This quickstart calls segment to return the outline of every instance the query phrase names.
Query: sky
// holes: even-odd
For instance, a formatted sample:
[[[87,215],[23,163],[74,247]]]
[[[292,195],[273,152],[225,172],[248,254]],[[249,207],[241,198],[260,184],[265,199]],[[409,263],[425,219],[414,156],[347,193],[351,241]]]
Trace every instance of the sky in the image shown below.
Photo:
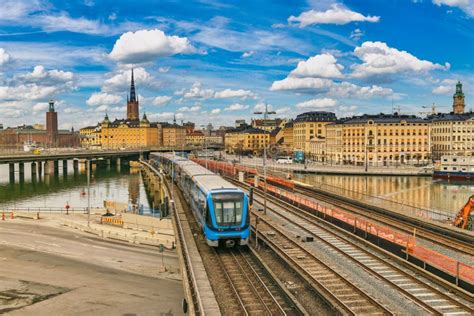
[[[0,5],[0,123],[6,127],[24,124],[44,123],[48,100],[55,99],[60,128],[79,128],[100,122],[107,112],[111,119],[126,117],[126,100],[130,84],[130,71],[134,69],[141,116],[145,112],[151,121],[191,120],[197,125],[232,126],[236,119],[247,119],[259,117],[253,112],[263,110],[266,104],[279,117],[293,118],[299,113],[316,110],[333,111],[340,117],[355,115],[399,112],[403,114],[423,115],[434,103],[438,112],[451,112],[455,82],[462,81],[468,110],[474,106],[474,0],[252,0],[230,1],[208,0],[143,0],[137,1],[113,0],[1,0]]]

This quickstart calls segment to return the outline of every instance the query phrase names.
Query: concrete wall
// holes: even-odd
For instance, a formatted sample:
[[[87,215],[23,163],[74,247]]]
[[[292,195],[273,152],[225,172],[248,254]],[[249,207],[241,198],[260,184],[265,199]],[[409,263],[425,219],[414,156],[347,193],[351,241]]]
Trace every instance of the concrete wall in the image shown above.
[[[122,219],[124,223],[123,226],[125,228],[137,229],[142,230],[149,231],[153,230],[156,234],[160,234],[174,236],[174,232],[172,223],[171,219],[161,219],[148,216],[138,215],[134,214],[122,213]]]

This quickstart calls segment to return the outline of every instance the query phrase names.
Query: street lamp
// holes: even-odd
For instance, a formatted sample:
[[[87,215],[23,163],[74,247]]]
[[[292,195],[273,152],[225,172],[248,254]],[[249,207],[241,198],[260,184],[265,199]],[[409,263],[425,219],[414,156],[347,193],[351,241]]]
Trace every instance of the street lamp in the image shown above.
[[[204,137],[204,143],[205,159],[206,157],[205,164],[207,170],[208,168],[208,164],[207,147],[206,138],[205,133],[203,133]],[[205,125],[200,125],[201,128],[205,128]]]
[[[263,214],[266,215],[267,205],[267,186],[266,165],[267,156],[266,141],[266,131],[264,127],[264,130],[264,155],[263,162],[264,182],[265,185],[264,190],[264,209]],[[276,114],[276,112],[274,111],[268,111],[268,105],[269,104],[265,103],[265,112],[257,111],[253,113],[257,115],[263,115],[264,120],[263,118],[262,126],[265,127],[264,126],[269,114]]]

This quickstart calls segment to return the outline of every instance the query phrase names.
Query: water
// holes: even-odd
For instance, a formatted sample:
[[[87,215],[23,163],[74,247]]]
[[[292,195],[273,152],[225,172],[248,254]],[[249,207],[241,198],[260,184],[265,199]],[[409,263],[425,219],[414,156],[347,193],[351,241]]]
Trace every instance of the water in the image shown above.
[[[73,208],[86,208],[88,203],[87,193],[87,180],[84,168],[80,168],[78,173],[74,175],[72,161],[68,161],[68,173],[63,175],[62,161],[59,166],[59,175],[52,175],[32,178],[30,163],[25,163],[24,180],[20,181],[19,168],[15,165],[15,183],[10,182],[8,165],[0,165],[0,209],[5,208],[41,207],[62,208],[68,203]],[[114,166],[100,166],[92,169],[90,192],[91,208],[103,207],[105,200],[112,200],[122,203],[128,203],[130,199],[134,204],[138,202],[146,209],[149,205],[144,185],[139,172],[126,166],[121,166],[120,171]]]
[[[341,188],[346,191],[348,196],[353,195],[353,192],[365,193],[371,197],[376,197],[397,202],[406,205],[410,205],[421,208],[451,214],[455,214],[464,206],[470,196],[474,194],[474,184],[466,182],[462,183],[455,183],[438,180],[434,180],[430,177],[388,176],[359,176],[299,174],[294,174],[293,179],[315,185],[323,185],[328,188]]]

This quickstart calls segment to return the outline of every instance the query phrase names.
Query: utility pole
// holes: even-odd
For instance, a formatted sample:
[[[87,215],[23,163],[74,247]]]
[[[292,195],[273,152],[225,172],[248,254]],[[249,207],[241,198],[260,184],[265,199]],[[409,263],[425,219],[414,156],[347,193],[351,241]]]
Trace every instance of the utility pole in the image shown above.
[[[87,166],[86,170],[87,174],[87,192],[88,200],[87,215],[88,213],[87,220],[87,226],[90,227],[90,210],[91,206],[90,195],[90,178],[91,166],[90,159],[88,159],[87,162]]]
[[[265,123],[268,117],[268,115],[272,114],[276,114],[276,112],[274,111],[268,111],[268,105],[269,104],[265,103],[265,110],[264,112],[258,111],[253,113],[259,115],[263,114],[264,119],[262,123],[264,134],[264,153],[263,162],[264,182],[264,186],[265,184],[264,191],[264,210],[263,214],[266,215],[267,207],[267,180],[266,169],[267,151],[266,136]]]

